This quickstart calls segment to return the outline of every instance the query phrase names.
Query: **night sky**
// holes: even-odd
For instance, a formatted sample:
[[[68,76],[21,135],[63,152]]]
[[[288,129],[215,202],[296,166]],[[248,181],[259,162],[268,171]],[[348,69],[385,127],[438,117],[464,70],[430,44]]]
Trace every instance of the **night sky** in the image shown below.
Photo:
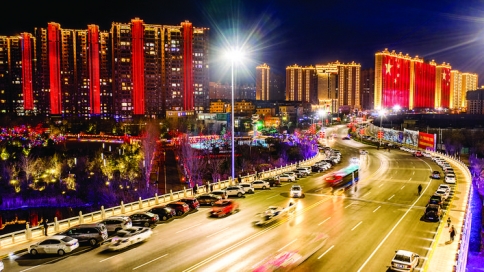
[[[229,44],[237,44],[248,52],[244,65],[251,76],[255,73],[255,66],[264,62],[277,72],[283,72],[286,66],[293,64],[304,65],[326,63],[332,61],[349,62],[354,61],[361,64],[363,69],[374,67],[374,53],[386,48],[428,60],[435,60],[438,64],[448,61],[455,70],[478,73],[480,77],[484,77],[484,42],[482,38],[484,27],[484,1],[437,1],[431,0],[409,1],[369,1],[281,0],[246,0],[242,1],[220,0],[132,0],[34,1],[23,1],[8,1],[0,17],[0,35],[13,35],[23,32],[33,32],[34,27],[46,27],[48,22],[57,22],[65,29],[86,29],[88,24],[98,24],[102,30],[109,30],[112,22],[128,22],[135,17],[143,19],[145,23],[154,24],[179,25],[183,20],[189,20],[197,27],[209,27],[211,31],[212,54],[211,58],[211,81],[225,80],[227,62],[221,61],[221,50]],[[238,43],[234,42],[234,33],[238,34]]]

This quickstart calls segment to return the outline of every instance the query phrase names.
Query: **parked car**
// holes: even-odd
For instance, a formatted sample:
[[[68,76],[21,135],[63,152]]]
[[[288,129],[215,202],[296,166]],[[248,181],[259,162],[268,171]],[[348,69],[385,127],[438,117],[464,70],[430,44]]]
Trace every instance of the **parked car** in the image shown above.
[[[115,236],[111,240],[111,242],[108,247],[109,250],[118,250],[123,249],[137,243],[147,240],[153,233],[151,229],[146,227],[133,227],[135,228],[130,228],[118,231]]]
[[[205,194],[197,196],[197,199],[201,206],[202,205],[208,205],[212,206],[215,202],[222,199],[222,197],[221,196],[208,193],[209,194]]]
[[[211,194],[219,196],[223,199],[226,199],[227,197],[225,190],[213,190],[211,193]]]
[[[262,180],[256,180],[252,182],[252,186],[256,189],[264,189],[262,190],[269,189],[271,187],[269,182]]]
[[[277,177],[273,178],[269,178],[265,180],[268,182],[269,182],[270,186],[273,187],[277,186],[281,186],[281,183]]]
[[[440,220],[442,216],[442,210],[440,205],[436,204],[428,204],[425,211],[424,215],[424,219],[430,221],[440,221]]]
[[[423,153],[420,151],[415,151],[412,155],[416,157],[423,157]]]
[[[441,189],[436,189],[438,190],[434,193],[437,195],[438,195],[442,196],[444,201],[447,200],[448,196],[449,198],[449,191],[443,188]]]
[[[301,186],[296,184],[297,185],[292,185],[291,189],[290,190],[290,197],[303,197],[303,191]]]
[[[175,212],[177,216],[181,216],[189,212],[190,210],[190,209],[189,205],[184,202],[180,201],[176,201],[174,202],[173,202],[166,204],[166,206],[171,208],[176,211]]]
[[[200,205],[197,199],[193,197],[185,197],[187,198],[182,198],[178,201],[186,203],[189,207],[189,210],[196,210],[198,209]]]
[[[227,200],[222,200],[215,202],[210,212],[210,216],[215,217],[222,217],[233,213],[238,211],[239,209],[239,205],[236,201],[229,199],[225,199]]]
[[[114,233],[120,230],[125,229],[132,227],[132,222],[129,216],[111,216],[100,222],[104,224],[106,228],[108,233]]]
[[[40,242],[33,244],[29,246],[28,251],[31,255],[35,256],[39,254],[57,254],[62,257],[65,253],[69,253],[79,247],[79,243],[77,239],[68,236],[62,235],[54,235]]]
[[[280,175],[279,176],[279,180],[282,182],[293,182],[295,181],[295,177],[291,176],[287,174],[282,174]]]
[[[450,194],[452,190],[450,186],[447,184],[440,184],[438,190],[443,189],[444,189]]]
[[[158,215],[160,221],[166,221],[176,216],[176,211],[173,209],[164,205],[160,206],[158,206],[151,208],[148,212]]]
[[[391,269],[394,271],[412,271],[418,266],[419,262],[419,255],[415,253],[409,251],[403,250],[398,250],[393,258],[391,262]]]
[[[435,194],[431,196],[429,200],[428,204],[435,204],[440,205],[442,206],[444,202],[444,198],[440,195],[437,195]]]
[[[107,240],[108,234],[106,226],[102,223],[96,223],[92,224],[82,224],[74,226],[64,231],[57,234],[58,235],[69,236],[69,237],[77,239],[77,241],[81,243],[84,242],[88,242],[92,246],[96,246],[103,242]]]
[[[234,186],[229,186],[223,190],[225,191],[227,197],[230,196],[236,196],[240,198],[241,197],[245,195],[245,190],[241,187],[237,185],[232,185]]]
[[[4,265],[2,260],[0,260],[0,272],[3,272],[4,268]]]
[[[246,193],[252,194],[255,193],[255,190],[251,183],[238,183],[238,185],[242,187]]]
[[[453,174],[449,173],[445,175],[445,177],[444,181],[447,183],[452,183],[452,184],[456,183],[456,179],[455,174]]]
[[[300,166],[302,167],[298,167],[296,170],[300,172],[306,173],[306,175],[310,175],[311,173],[311,167],[309,166]]]
[[[283,173],[289,175],[293,177],[294,177],[295,181],[297,178],[297,176],[295,172],[290,171],[288,172]]]
[[[436,179],[440,179],[441,177],[440,172],[438,171],[433,171],[431,177],[431,178]]]
[[[159,220],[159,219],[158,215],[148,212],[138,212],[131,215],[130,216],[133,225],[140,225],[146,227],[154,226]]]

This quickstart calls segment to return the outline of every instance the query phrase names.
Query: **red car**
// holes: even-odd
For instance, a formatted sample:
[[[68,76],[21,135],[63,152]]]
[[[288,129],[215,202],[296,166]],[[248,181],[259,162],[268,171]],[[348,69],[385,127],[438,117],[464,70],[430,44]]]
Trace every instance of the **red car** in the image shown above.
[[[198,209],[200,205],[197,199],[195,198],[190,197],[186,198],[183,198],[178,201],[180,201],[185,203],[189,206],[190,210],[196,210]]]
[[[178,201],[176,202],[172,202],[167,204],[166,206],[171,208],[176,211],[176,215],[179,216],[183,215],[189,212],[190,208],[189,207],[185,202]]]
[[[423,155],[421,151],[416,151],[413,155],[416,157],[422,157]]]
[[[210,213],[210,216],[215,217],[222,217],[233,213],[239,211],[239,204],[233,200],[229,199],[224,199],[226,200],[220,200],[214,203],[212,210]]]

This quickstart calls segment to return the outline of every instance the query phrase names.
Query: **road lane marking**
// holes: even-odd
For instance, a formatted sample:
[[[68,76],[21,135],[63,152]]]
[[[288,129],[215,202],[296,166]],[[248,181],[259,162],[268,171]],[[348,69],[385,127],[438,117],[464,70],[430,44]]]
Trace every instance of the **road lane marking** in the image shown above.
[[[352,203],[351,203],[343,208],[345,208],[345,209],[354,204]]]
[[[200,223],[195,225],[194,225],[190,227],[177,231],[176,233],[179,233],[190,229],[196,227],[200,225],[202,225],[202,223]]]
[[[371,192],[366,192],[368,193],[364,194],[361,198],[367,197],[370,193]]]
[[[276,195],[266,198],[267,199],[271,199],[271,198],[279,196],[279,194],[276,194]]]
[[[283,250],[283,249],[287,247],[293,243],[297,241],[297,238],[295,239],[281,248],[276,252],[279,252]]]
[[[168,255],[169,254],[164,254],[166,255],[163,255],[150,261],[138,266],[132,269],[135,270],[146,265],[155,261],[164,257]]]
[[[103,262],[112,258],[119,256],[121,254],[118,254],[114,255],[108,258],[104,259],[98,262]]]
[[[290,219],[316,207],[322,203],[326,202],[333,199],[331,196],[327,198],[319,201],[301,210],[296,210],[296,212],[289,217],[281,219],[273,225],[262,230],[240,241],[209,257],[204,260],[199,262],[184,270],[182,272],[193,271],[210,262],[222,256],[228,252],[232,252],[236,248],[256,238],[277,227],[288,221]]]
[[[223,229],[211,234],[205,237],[207,237],[208,238],[217,234],[226,230],[227,229],[229,228],[227,227]]]
[[[362,222],[361,220],[357,225],[352,228],[351,231],[352,231],[358,227]]]
[[[411,181],[413,179],[411,178],[408,180]]]
[[[392,195],[390,198],[387,199],[390,200],[396,195]]]
[[[381,208],[381,206],[378,206],[374,211],[373,209],[373,213],[377,211],[377,210]]]
[[[319,260],[321,258],[327,253],[335,246],[333,245],[329,248],[322,254],[317,258]]]
[[[47,264],[53,263],[66,258],[70,256],[71,255],[63,255],[65,256],[52,260],[51,260],[42,264],[28,268],[28,269],[22,270],[19,272],[27,271],[44,265]],[[92,249],[93,248],[88,248],[86,249],[74,252],[74,254],[81,253]]]
[[[321,225],[331,218],[332,217],[329,217],[326,219],[317,225],[320,226]]]
[[[377,187],[380,187],[384,185],[384,183],[382,183]]]
[[[406,186],[404,185],[399,189],[401,190]]]

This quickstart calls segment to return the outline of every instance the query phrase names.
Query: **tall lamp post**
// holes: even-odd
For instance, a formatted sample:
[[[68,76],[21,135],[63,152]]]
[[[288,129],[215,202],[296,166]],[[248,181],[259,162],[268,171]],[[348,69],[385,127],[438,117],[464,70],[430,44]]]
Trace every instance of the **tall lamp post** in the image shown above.
[[[235,67],[236,62],[240,61],[243,56],[243,54],[240,50],[236,48],[232,48],[227,54],[226,56],[231,60],[231,82],[232,86],[231,91],[231,154],[232,158],[231,163],[231,176],[233,181],[235,178],[235,140],[234,142],[235,132],[234,128],[235,124],[235,116],[234,111],[235,113],[234,104],[235,82],[235,77],[234,73]]]

